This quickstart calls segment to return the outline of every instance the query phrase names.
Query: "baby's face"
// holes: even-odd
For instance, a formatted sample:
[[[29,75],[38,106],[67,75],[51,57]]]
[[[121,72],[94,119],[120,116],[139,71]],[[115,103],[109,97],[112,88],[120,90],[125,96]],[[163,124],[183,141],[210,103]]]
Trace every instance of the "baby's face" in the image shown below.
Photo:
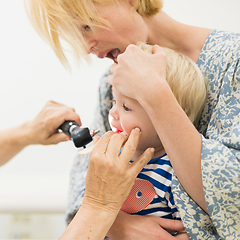
[[[112,127],[113,131],[118,132],[118,133],[123,132],[129,136],[131,130],[137,127],[141,130],[141,136],[138,147],[137,149],[143,151],[149,147],[159,148],[162,145],[153,125],[151,121],[146,112],[139,103],[139,102],[134,99],[128,97],[119,92],[118,90],[113,87],[113,106],[109,112],[110,118],[110,124]]]

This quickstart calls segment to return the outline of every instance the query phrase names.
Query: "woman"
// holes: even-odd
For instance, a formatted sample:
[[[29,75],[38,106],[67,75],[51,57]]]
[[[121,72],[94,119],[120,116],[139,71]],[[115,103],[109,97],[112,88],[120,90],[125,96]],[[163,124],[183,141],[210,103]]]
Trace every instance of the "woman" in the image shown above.
[[[95,53],[99,58],[108,57],[119,63],[112,66],[113,75],[107,80],[122,93],[137,100],[143,107],[151,119],[162,141],[176,174],[173,180],[173,188],[176,204],[180,206],[180,213],[185,227],[191,239],[240,239],[239,196],[240,176],[239,155],[239,114],[240,110],[239,77],[240,71],[238,65],[240,35],[226,32],[190,26],[177,22],[162,11],[162,2],[158,0],[148,1],[131,0],[87,1],[49,1],[29,1],[33,4],[30,9],[32,21],[37,25],[40,31],[52,45],[59,58],[64,62],[65,58],[60,43],[59,39],[63,38],[71,43],[76,53]],[[207,101],[198,128],[200,135],[189,121],[175,100],[164,80],[165,76],[165,58],[161,48],[156,45],[153,50],[154,55],[148,56],[139,49],[132,45],[127,48],[128,44],[135,44],[140,41],[170,48],[181,52],[195,61],[209,80]],[[157,239],[161,231],[155,219],[137,218],[120,212],[113,226],[108,234],[112,239],[126,239],[129,235],[134,239]],[[78,207],[77,203],[84,194],[84,186],[78,183],[84,180],[84,174],[78,174],[87,168],[87,162],[82,163],[78,158],[72,171],[72,182],[70,210],[74,213]],[[108,129],[107,120],[108,111],[110,107],[111,90],[104,77],[100,87],[100,98],[101,102],[97,111],[95,125],[100,125],[102,133]],[[151,100],[159,97],[157,104]],[[131,229],[138,228],[137,232]]]

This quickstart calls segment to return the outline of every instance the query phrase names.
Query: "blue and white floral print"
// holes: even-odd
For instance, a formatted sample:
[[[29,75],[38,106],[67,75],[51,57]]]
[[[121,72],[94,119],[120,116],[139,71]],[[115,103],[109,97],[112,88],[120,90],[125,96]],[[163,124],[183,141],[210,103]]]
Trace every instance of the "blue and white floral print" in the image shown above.
[[[177,207],[179,208],[184,225],[191,239],[240,239],[240,139],[240,68],[239,64],[240,54],[240,34],[236,34],[217,30],[213,30],[210,34],[202,50],[197,63],[201,70],[208,79],[208,92],[207,103],[203,112],[199,127],[199,132],[203,134],[202,139],[202,159],[201,161],[204,192],[209,214],[209,216],[199,208],[185,192],[174,175],[172,188]]]

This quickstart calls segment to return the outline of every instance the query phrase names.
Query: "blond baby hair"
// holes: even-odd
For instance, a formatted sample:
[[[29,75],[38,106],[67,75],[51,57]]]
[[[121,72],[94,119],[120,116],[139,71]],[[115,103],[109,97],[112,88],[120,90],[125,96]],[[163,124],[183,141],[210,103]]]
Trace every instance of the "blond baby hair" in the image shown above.
[[[197,127],[206,99],[206,80],[204,76],[196,64],[188,57],[180,53],[168,48],[163,48],[166,56],[167,61],[166,74],[166,80],[170,87],[175,97],[179,104],[185,112],[192,123]],[[152,46],[142,43],[137,44],[143,50],[152,53]]]
[[[93,29],[96,27],[110,28],[111,27],[107,21],[99,17],[94,5],[95,3],[104,4],[121,1],[127,1],[125,0],[25,0],[26,9],[31,22],[39,34],[51,45],[57,56],[63,64],[67,65],[67,59],[65,55],[61,41],[62,39],[69,43],[78,59],[82,56],[87,59],[86,47],[86,43],[81,32],[77,26],[79,19],[85,24],[89,26]],[[152,16],[161,10],[162,6],[162,0],[135,0],[134,9],[140,14],[146,16]]]

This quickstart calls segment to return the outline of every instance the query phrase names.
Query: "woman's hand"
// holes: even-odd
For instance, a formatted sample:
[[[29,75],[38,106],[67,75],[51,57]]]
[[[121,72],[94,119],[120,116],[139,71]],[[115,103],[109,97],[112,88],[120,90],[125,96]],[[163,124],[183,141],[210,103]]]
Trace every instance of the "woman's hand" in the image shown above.
[[[187,233],[180,233],[175,236],[173,236],[165,230],[176,231],[181,231],[185,229],[181,221],[166,219],[158,217],[148,216],[135,215],[131,215],[122,211],[120,211],[114,223],[109,231],[107,235],[111,240],[126,240],[130,239],[153,240],[173,240],[179,237],[181,239],[189,239]]]
[[[89,204],[98,205],[110,211],[119,211],[123,203],[127,197],[131,189],[138,174],[151,158],[153,155],[153,149],[148,149],[135,161],[131,164],[129,163],[137,147],[140,136],[140,130],[137,128],[131,131],[128,141],[126,135],[122,134],[118,134],[111,132],[106,133],[95,145],[93,150],[91,153],[89,163],[89,167],[86,179],[86,190],[84,198],[86,203]]]
[[[152,91],[156,91],[159,87],[159,81],[162,81],[163,84],[167,84],[165,78],[166,80],[166,57],[164,52],[162,48],[156,45],[152,49],[153,54],[151,54],[142,50],[138,47],[134,45],[129,45],[123,54],[119,55],[117,59],[118,63],[111,66],[112,75],[108,75],[108,82],[116,88],[125,95],[126,95],[137,100],[141,103],[141,99],[145,99],[152,96]]]
[[[27,122],[24,127],[26,134],[26,145],[33,144],[41,144],[43,145],[56,144],[60,142],[69,140],[71,138],[62,132],[58,132],[58,128],[64,121],[69,120],[74,121],[81,125],[80,119],[78,115],[73,108],[68,107],[61,104],[53,101],[48,101],[39,114],[31,121]]]
[[[89,239],[96,240],[103,239],[112,225],[123,203],[127,197],[134,183],[136,177],[141,170],[153,156],[153,149],[148,149],[135,161],[131,164],[129,163],[135,151],[139,141],[140,135],[140,129],[133,129],[128,139],[126,135],[108,132],[95,143],[94,148],[90,155],[89,166],[86,178],[86,189],[82,204],[79,210],[60,239],[73,240],[81,239],[82,240]],[[122,149],[121,154],[120,154],[121,147]]]

